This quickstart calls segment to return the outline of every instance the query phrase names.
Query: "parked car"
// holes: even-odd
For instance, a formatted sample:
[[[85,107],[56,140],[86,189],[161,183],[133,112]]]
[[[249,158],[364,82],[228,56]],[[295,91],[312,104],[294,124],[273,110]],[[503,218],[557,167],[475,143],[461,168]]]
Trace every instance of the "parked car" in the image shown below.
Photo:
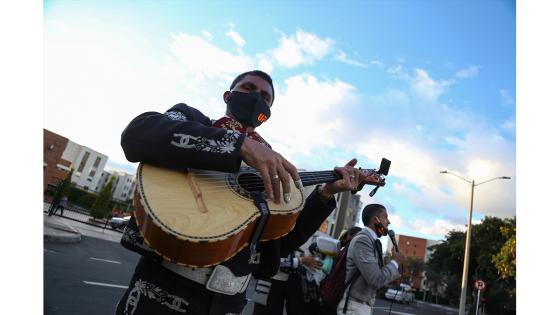
[[[111,228],[114,229],[124,229],[124,228],[128,223],[131,217],[132,216],[127,216],[123,217],[112,217],[110,221]]]
[[[402,303],[410,304],[414,302],[414,294],[410,285],[404,284],[400,284],[400,286],[395,286],[389,287],[385,293],[385,299],[389,300],[393,300]]]

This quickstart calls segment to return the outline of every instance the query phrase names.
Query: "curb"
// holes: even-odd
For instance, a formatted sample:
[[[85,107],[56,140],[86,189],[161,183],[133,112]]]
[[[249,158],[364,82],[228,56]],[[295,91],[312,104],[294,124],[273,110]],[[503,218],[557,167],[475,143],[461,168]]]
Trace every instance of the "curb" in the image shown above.
[[[82,236],[80,232],[76,229],[62,222],[60,222],[58,218],[54,217],[50,217],[45,215],[44,220],[43,232],[44,236],[44,241],[51,243],[77,243],[81,241]]]
[[[44,229],[44,241],[51,243],[77,243],[81,241],[81,234],[79,233],[66,232],[45,226]]]

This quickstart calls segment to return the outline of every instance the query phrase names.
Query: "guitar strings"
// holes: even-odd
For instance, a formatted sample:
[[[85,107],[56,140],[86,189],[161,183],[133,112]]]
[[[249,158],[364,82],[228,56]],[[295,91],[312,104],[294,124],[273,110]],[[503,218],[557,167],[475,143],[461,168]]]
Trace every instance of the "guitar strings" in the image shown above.
[[[222,174],[200,174],[204,179],[197,183],[200,187],[205,187],[204,192],[214,192],[223,191],[224,184],[228,182],[227,178]],[[263,181],[259,178],[255,178],[254,180],[249,180],[243,181],[243,185],[239,185],[236,181],[236,185],[248,190],[257,189],[264,189]],[[314,176],[311,178],[305,178],[321,182],[329,181],[337,178],[332,175],[330,176]],[[192,174],[196,177],[194,178],[199,177],[199,174]]]

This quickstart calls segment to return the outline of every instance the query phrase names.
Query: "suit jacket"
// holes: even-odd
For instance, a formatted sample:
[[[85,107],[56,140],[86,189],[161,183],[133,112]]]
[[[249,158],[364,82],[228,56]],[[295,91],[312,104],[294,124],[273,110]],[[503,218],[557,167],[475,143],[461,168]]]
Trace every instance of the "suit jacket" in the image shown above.
[[[146,112],[133,119],[123,132],[121,138],[121,144],[126,157],[130,162],[144,162],[170,168],[184,170],[191,168],[230,172],[238,171],[241,163],[240,149],[246,135],[237,132],[213,127],[210,119],[196,109],[182,103],[174,106],[164,114],[153,112]],[[280,259],[299,247],[316,231],[336,206],[335,198],[331,198],[328,202],[322,200],[315,189],[308,197],[293,229],[286,235],[276,240],[259,243],[257,249],[261,254],[260,264],[248,264],[250,250],[246,247],[230,259],[224,263],[237,277],[251,273],[258,278],[265,278],[274,275],[279,267]],[[145,243],[133,219],[131,219],[123,234],[121,242],[123,246],[157,262],[163,259]]]
[[[370,301],[374,299],[376,294],[377,289],[385,286],[390,282],[399,277],[398,271],[394,264],[390,263],[380,268],[378,260],[378,256],[375,251],[374,239],[369,232],[364,229],[352,239],[348,249],[346,264],[346,284],[357,270],[361,275],[353,282],[350,292],[350,296],[361,301]]]

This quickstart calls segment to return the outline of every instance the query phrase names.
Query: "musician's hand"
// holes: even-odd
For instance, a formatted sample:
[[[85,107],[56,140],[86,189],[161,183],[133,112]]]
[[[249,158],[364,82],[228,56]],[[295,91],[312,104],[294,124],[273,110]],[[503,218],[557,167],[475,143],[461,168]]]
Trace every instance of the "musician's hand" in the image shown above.
[[[281,182],[284,194],[283,198],[286,203],[290,201],[290,193],[291,189],[290,182],[293,177],[296,187],[303,189],[299,175],[295,166],[288,161],[281,155],[256,141],[246,137],[241,147],[241,157],[245,163],[259,171],[263,180],[265,191],[269,199],[273,199],[275,203],[280,204],[280,182]]]
[[[321,195],[329,200],[335,194],[339,192],[346,191],[356,190],[359,184],[361,179],[360,177],[361,173],[358,169],[353,167],[357,164],[357,159],[354,158],[347,163],[344,167],[335,167],[335,171],[342,176],[342,178],[333,182],[324,185],[320,190]]]
[[[299,258],[301,263],[309,268],[313,269],[317,269],[321,268],[323,264],[322,261],[318,260],[313,256],[304,256]]]

